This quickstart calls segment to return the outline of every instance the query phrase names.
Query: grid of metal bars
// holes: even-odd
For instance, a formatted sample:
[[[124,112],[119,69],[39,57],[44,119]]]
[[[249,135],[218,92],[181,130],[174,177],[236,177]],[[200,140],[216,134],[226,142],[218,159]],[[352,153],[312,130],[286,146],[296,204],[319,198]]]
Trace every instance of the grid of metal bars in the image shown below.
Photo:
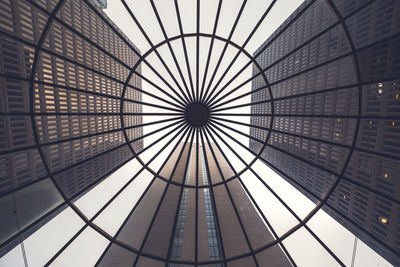
[[[354,151],[360,151],[389,158],[394,157],[382,152],[356,147],[361,119],[400,120],[400,115],[388,116],[363,115],[363,86],[372,83],[363,81],[361,77],[358,53],[371,46],[356,48],[346,24],[345,20],[377,0],[368,1],[346,16],[342,16],[332,0],[326,0],[338,21],[264,69],[259,64],[257,60],[261,53],[309,8],[316,0],[308,1],[304,8],[285,25],[270,43],[253,56],[244,49],[258,28],[266,18],[277,1],[271,3],[241,46],[231,40],[247,2],[244,0],[228,37],[224,38],[216,34],[223,0],[219,0],[212,34],[200,32],[200,0],[196,1],[196,33],[184,33],[178,1],[174,1],[179,25],[180,35],[172,37],[168,36],[153,0],[149,0],[153,9],[145,12],[154,12],[165,40],[158,44],[154,44],[125,0],[121,0],[129,15],[149,44],[151,49],[141,55],[130,43],[126,43],[139,59],[134,66],[129,66],[56,16],[66,1],[60,0],[50,12],[32,0],[25,0],[30,4],[49,16],[37,43],[33,44],[2,31],[3,35],[35,49],[31,75],[27,78],[15,77],[2,72],[1,76],[29,82],[30,110],[26,113],[4,113],[0,116],[29,116],[32,124],[35,145],[1,152],[5,154],[36,148],[39,153],[47,173],[45,177],[23,186],[25,187],[49,177],[57,188],[64,202],[50,212],[46,216],[56,211],[59,207],[67,205],[73,209],[85,223],[84,227],[49,260],[48,264],[52,263],[87,227],[91,227],[111,242],[100,258],[98,264],[112,244],[121,246],[137,255],[134,265],[139,261],[139,255],[162,261],[166,263],[202,265],[217,263],[226,264],[231,261],[250,256],[259,267],[256,254],[279,243],[294,266],[297,266],[282,242],[299,228],[304,227],[326,250],[341,266],[345,265],[326,244],[307,226],[307,222],[324,206],[341,213],[336,208],[327,202],[340,182],[344,180],[380,196],[393,203],[400,204],[400,200],[386,195],[379,191],[356,182],[343,176]],[[150,231],[150,226],[140,248],[134,248],[120,241],[116,238],[130,216],[136,208],[156,179],[162,179],[167,185],[155,212],[159,210],[169,185],[173,184],[181,187],[180,200],[185,187],[196,190],[196,216],[198,216],[198,189],[224,185],[244,234],[250,251],[231,258],[225,256],[223,243],[221,244],[222,260],[199,261],[197,253],[197,224],[195,260],[191,262],[162,257],[144,252],[143,248]],[[73,198],[99,182],[96,181],[73,196],[68,196],[59,185],[54,176],[65,170],[52,171],[43,149],[47,146],[120,131],[122,131],[126,142],[103,152],[78,162],[64,169],[71,168],[100,156],[128,146],[132,154],[130,158],[102,176],[101,180],[133,158],[137,158],[143,167],[90,220],[73,203]],[[304,73],[298,73],[270,84],[265,74],[269,69],[333,28],[340,24],[352,51],[305,70],[306,72],[339,60],[348,56],[352,57],[356,71],[357,82],[348,86],[278,98],[274,98],[271,86]],[[56,86],[70,91],[79,92],[84,90],[76,88],[39,81],[35,78],[40,57],[43,52],[92,71],[124,86],[120,97],[94,92],[83,92],[120,101],[119,112],[83,113],[79,112],[63,113],[36,112],[35,107],[35,84]],[[43,45],[54,22],[61,24],[130,70],[126,80],[122,81],[46,49]],[[358,87],[358,106],[357,115],[274,114],[274,101],[340,90],[351,87]],[[121,128],[102,132],[44,143],[40,141],[37,122],[38,116],[60,116],[62,115],[87,116],[119,116]],[[272,127],[276,116],[289,117],[350,118],[357,120],[351,145],[337,143],[280,131]],[[270,135],[275,132],[350,149],[339,173],[325,167],[309,161],[269,144]],[[303,186],[281,171],[271,163],[261,157],[262,152],[269,146],[279,151],[337,177],[329,190],[322,198]],[[116,234],[111,236],[92,222],[145,168],[155,176]],[[315,208],[302,220],[259,175],[252,167],[256,160],[260,160],[280,174],[295,183],[319,201]],[[263,214],[259,206],[241,178],[241,174],[248,170],[254,174],[264,185],[289,211],[298,220],[298,224],[286,233],[279,236]],[[253,249],[242,223],[227,185],[232,179],[237,179],[240,183],[276,239],[257,249]],[[164,177],[159,174],[173,153],[179,152],[178,160],[182,155],[185,145],[179,151],[178,146],[183,141],[190,144],[189,154],[196,146],[196,185],[188,185],[183,182],[173,182],[171,178],[177,167],[177,160],[170,177]],[[198,148],[200,144],[210,149],[222,179],[220,183],[199,184],[198,170],[201,150],[207,158],[205,151]],[[192,127],[185,119],[185,108],[193,102],[205,103],[210,111],[210,119],[206,125],[199,127]],[[221,113],[221,111],[242,107],[248,107],[257,104],[269,104],[272,112],[263,114]],[[230,120],[231,116],[264,116],[270,118],[268,128]],[[250,61],[223,86],[218,89],[226,75],[241,53],[245,54]],[[207,86],[206,79],[215,41],[225,42],[224,47]],[[228,126],[227,122],[248,127],[255,127],[267,131],[266,140],[261,140]],[[229,96],[260,75],[266,85],[223,102]],[[265,89],[268,91],[269,99],[258,102],[227,106],[234,101]],[[237,48],[237,53],[216,83],[212,84],[229,45]],[[204,78],[200,79],[200,38],[211,39],[207,57]],[[182,42],[189,81],[186,80],[172,46],[171,42]],[[253,76],[230,91],[225,90],[249,65],[258,70]],[[129,136],[128,129],[151,126],[163,123],[170,123],[157,130],[133,139]],[[165,116],[168,118],[126,127],[127,116]],[[127,89],[134,90],[165,103],[167,106],[126,98]],[[162,130],[169,130],[160,138],[139,151],[135,151],[134,142],[148,137]],[[228,130],[263,144],[257,154],[246,145],[231,137]],[[175,84],[170,84],[152,65],[146,58],[154,53]],[[126,112],[124,103],[133,103],[164,110],[166,112]],[[169,138],[167,143],[147,162],[141,160],[140,155],[165,138]],[[220,152],[234,173],[233,177],[224,177],[215,155],[214,148]],[[195,70],[191,69],[186,43],[189,38],[196,38],[196,59]],[[174,74],[158,49],[165,44],[168,48],[178,71],[178,75]],[[168,156],[157,172],[148,166],[162,152],[174,144]],[[129,83],[134,74],[148,83],[156,90],[157,94],[146,91]],[[160,86],[143,75],[138,70],[141,64],[145,64],[165,85]],[[245,166],[244,170],[236,171],[221,144],[229,149]],[[400,253],[355,223],[350,222],[357,228],[400,258]],[[124,40],[120,33],[94,6],[90,0],[83,0],[112,30]],[[235,143],[253,155],[254,159],[249,162],[236,152],[231,143]],[[23,235],[27,228],[19,231],[16,236]],[[210,177],[209,165],[205,163],[208,177]],[[216,224],[218,224],[218,214],[215,210]],[[396,34],[387,39],[398,38]],[[212,200],[214,190],[210,190]],[[179,83],[179,78],[184,86]],[[177,221],[178,211],[175,216]]]

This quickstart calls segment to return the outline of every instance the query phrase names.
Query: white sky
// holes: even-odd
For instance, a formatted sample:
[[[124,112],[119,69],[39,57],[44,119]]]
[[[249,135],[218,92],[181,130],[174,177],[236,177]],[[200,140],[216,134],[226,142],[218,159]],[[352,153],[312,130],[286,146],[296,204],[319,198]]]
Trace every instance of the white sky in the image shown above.
[[[24,244],[27,255],[29,266],[42,266],[85,224],[69,207],[27,239]],[[101,215],[95,219],[95,223],[112,235],[114,234],[138,199],[152,177],[148,171],[143,171],[139,177],[103,211]],[[132,160],[76,202],[77,207],[90,218],[142,167],[136,160]],[[267,218],[280,236],[298,223],[298,222],[268,190],[254,176],[250,171],[243,173],[242,178]],[[355,236],[348,231],[321,210],[307,224],[332,250],[346,264],[350,266]],[[58,266],[90,266],[94,264],[109,242],[91,228],[86,228],[80,235],[53,263]],[[298,265],[307,267],[334,266],[339,265],[305,229],[301,228],[285,240],[284,244]],[[311,201],[261,162],[256,162],[253,167],[262,177],[295,212],[300,218],[304,218],[315,206]],[[252,54],[285,19],[301,4],[302,0],[279,0],[245,49]],[[108,0],[107,14],[144,54],[150,47],[119,0]],[[242,44],[271,1],[257,0],[249,0],[232,39],[235,43]],[[155,45],[164,39],[148,0],[126,0]],[[179,30],[173,0],[154,0],[169,37],[179,35]],[[224,0],[217,35],[226,38],[243,0]],[[391,266],[358,239],[355,266]],[[196,33],[196,0],[179,0],[185,33]],[[218,0],[201,0],[201,32],[211,33]],[[21,247],[18,246],[0,259],[0,266],[23,266]],[[176,41],[172,44],[187,82],[188,80],[181,41]],[[201,40],[200,77],[202,76],[210,39],[205,38]],[[187,38],[187,43],[192,73],[195,69],[195,38]],[[153,53],[147,59],[172,85],[174,84]],[[160,51],[167,65],[171,67],[175,77],[179,77],[167,47],[163,46]],[[213,70],[224,43],[217,40],[209,70]],[[167,87],[142,63],[142,74],[162,87]],[[168,140],[162,140],[159,144],[141,156],[145,163]],[[220,69],[224,71],[230,60],[236,54],[236,50],[230,46]],[[247,61],[247,57],[240,57],[228,76],[235,74]],[[244,166],[227,148],[225,151],[238,171]],[[253,159],[247,151],[230,142],[234,149],[247,160]],[[154,88],[143,81],[143,89],[163,97],[165,97]],[[167,131],[163,131],[145,140],[145,146],[158,139]],[[251,69],[247,69],[232,86],[251,76]],[[150,165],[156,171],[169,151]],[[165,106],[165,103],[143,95],[143,100]],[[146,134],[168,124],[161,124],[143,129]],[[167,112],[162,109],[144,107],[144,112]],[[236,139],[248,146],[248,139],[231,133]],[[164,119],[168,117],[153,117],[145,116],[144,122]],[[247,92],[250,88],[250,83],[237,92]],[[233,118],[248,123],[250,117]],[[250,108],[235,111],[250,113]],[[248,132],[247,128],[235,127],[241,131]],[[242,103],[249,102],[247,97]]]

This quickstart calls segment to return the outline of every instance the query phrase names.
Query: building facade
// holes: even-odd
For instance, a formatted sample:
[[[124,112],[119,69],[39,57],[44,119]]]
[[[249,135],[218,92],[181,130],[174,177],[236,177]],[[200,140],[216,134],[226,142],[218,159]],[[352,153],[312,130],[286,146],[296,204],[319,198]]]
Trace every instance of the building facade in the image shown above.
[[[1,85],[0,100],[0,215],[1,219],[0,236],[0,256],[5,253],[66,207],[66,202],[76,199],[134,156],[127,144],[121,127],[120,108],[120,98],[130,70],[138,61],[140,53],[130,40],[121,32],[93,2],[77,0],[56,1],[4,0],[1,5],[0,28],[0,81]],[[133,75],[124,98],[141,101],[141,93],[133,88],[141,88],[141,81],[137,75]],[[137,140],[131,144],[135,151],[140,151],[144,144],[138,139],[142,134],[142,127],[128,127],[131,140]],[[143,107],[135,102],[125,102],[126,108],[133,112],[140,112]],[[142,120],[141,116],[133,116],[127,119],[130,126],[140,125]]]
[[[102,9],[106,9],[107,7],[107,0],[95,0],[94,2]]]
[[[328,197],[324,210],[388,261],[396,266],[400,265],[400,166],[400,95],[400,40],[399,35],[400,17],[399,12],[400,2],[391,0],[373,1],[342,0],[322,1],[305,1],[263,44],[255,53],[256,60],[262,67],[270,85],[273,99],[269,98],[267,86],[259,76],[253,80],[252,108],[250,149],[258,153],[268,135],[270,123],[273,119],[270,136],[261,155],[264,161],[271,166],[285,179],[316,203]],[[333,191],[329,193],[335,182],[339,182]],[[257,75],[258,71],[254,70],[252,74]]]
[[[206,145],[206,149],[199,145],[186,143],[184,148],[182,142],[161,170],[160,175],[171,183],[154,178],[149,190],[128,218],[116,237],[117,241],[144,254],[138,255],[113,243],[103,254],[102,258],[98,262],[100,266],[131,266],[134,262],[139,266],[165,266],[165,262],[157,261],[145,255],[151,255],[172,261],[195,262],[210,262],[211,266],[225,266],[225,259],[230,259],[250,252],[263,246],[274,239],[266,225],[254,207],[242,186],[236,178],[225,184],[210,187],[209,185],[232,176],[233,172],[215,145]],[[258,254],[229,261],[228,266],[292,266],[282,249],[278,246],[268,248],[268,255]],[[168,266],[174,267],[187,265],[169,262]],[[182,156],[178,155],[183,150]]]

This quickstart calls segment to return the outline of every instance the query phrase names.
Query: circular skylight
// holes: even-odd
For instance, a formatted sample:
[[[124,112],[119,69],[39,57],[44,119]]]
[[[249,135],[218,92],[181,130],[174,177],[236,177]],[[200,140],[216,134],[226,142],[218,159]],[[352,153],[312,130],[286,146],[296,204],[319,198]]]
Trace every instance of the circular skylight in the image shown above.
[[[399,44],[397,15],[398,3],[387,1],[309,0],[305,1],[171,0],[109,1],[104,12],[93,0],[21,1],[8,3],[11,25],[1,24],[2,59],[18,67],[1,63],[5,107],[1,109],[6,138],[1,153],[6,182],[1,195],[5,225],[1,238],[0,264],[84,266],[268,266],[358,266],[399,264],[400,253],[398,229],[400,225],[399,170],[400,134],[398,53],[395,48]]]

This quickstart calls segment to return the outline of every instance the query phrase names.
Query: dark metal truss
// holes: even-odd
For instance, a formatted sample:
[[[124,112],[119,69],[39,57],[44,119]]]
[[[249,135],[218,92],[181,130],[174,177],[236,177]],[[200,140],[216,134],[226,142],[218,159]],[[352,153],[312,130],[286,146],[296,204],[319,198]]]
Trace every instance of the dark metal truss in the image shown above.
[[[32,71],[27,79],[3,73],[2,77],[29,82],[30,112],[20,113],[4,112],[0,116],[30,116],[35,141],[34,145],[1,152],[1,155],[37,148],[46,171],[46,175],[17,189],[17,191],[45,179],[50,178],[63,198],[64,202],[0,245],[2,247],[21,236],[43,219],[54,214],[60,207],[69,206],[86,223],[47,263],[52,263],[86,228],[90,227],[109,240],[109,244],[97,263],[101,261],[111,246],[115,244],[136,254],[135,267],[140,255],[165,262],[166,267],[169,263],[200,265],[220,263],[226,266],[228,262],[246,257],[252,257],[256,265],[260,266],[257,259],[257,254],[277,244],[281,247],[292,264],[297,265],[282,242],[299,228],[304,227],[342,267],[344,264],[326,244],[307,226],[307,222],[324,206],[334,210],[353,226],[399,257],[400,253],[388,245],[331,205],[328,201],[341,181],[346,181],[375,194],[393,203],[400,204],[400,200],[343,176],[355,150],[387,158],[399,160],[400,156],[395,157],[386,153],[357,147],[358,136],[362,119],[400,119],[400,115],[386,116],[364,115],[362,111],[363,100],[362,86],[374,83],[363,81],[361,77],[358,53],[376,44],[377,42],[364,47],[356,48],[346,25],[345,20],[376,1],[369,1],[343,18],[332,0],[325,0],[337,17],[337,21],[264,69],[256,59],[305,12],[317,1],[311,0],[259,51],[253,55],[244,50],[258,28],[263,22],[277,1],[273,0],[241,46],[231,40],[247,2],[243,1],[227,39],[216,35],[223,0],[219,0],[212,34],[200,32],[200,0],[196,1],[196,33],[184,33],[178,1],[174,0],[180,34],[176,36],[168,36],[154,1],[150,0],[151,6],[163,35],[164,41],[154,44],[125,0],[121,0],[132,20],[148,42],[150,49],[142,54],[135,49],[89,0],[83,0],[139,58],[133,67],[128,65],[56,16],[66,0],[60,0],[51,13],[32,0],[25,0],[31,5],[48,15],[48,20],[37,43],[31,43],[5,32],[0,34],[35,49]],[[195,190],[196,198],[195,261],[177,260],[147,253],[143,249],[168,188],[172,184],[180,187],[179,204],[182,198],[184,188]],[[199,261],[198,256],[198,235],[197,218],[199,211],[198,195],[201,188],[210,188],[211,198],[215,207],[214,187],[223,186],[226,190],[250,252],[228,258],[219,232],[222,254],[221,260]],[[269,82],[265,73],[274,66],[340,24],[343,30],[350,48],[349,52],[272,83]],[[54,23],[60,24],[101,51],[130,72],[127,78],[123,81],[44,48],[43,45]],[[36,75],[41,53],[46,53],[83,68],[122,85],[123,89],[120,97],[37,80]],[[312,92],[282,97],[273,97],[272,86],[346,57],[352,57],[355,66],[357,82],[349,85]],[[119,112],[97,113],[65,112],[51,113],[39,112],[34,109],[34,89],[36,84],[52,86],[57,90],[62,89],[118,100],[120,104]],[[343,90],[348,88],[357,88],[358,96],[358,109],[355,115],[315,114],[277,114],[274,108],[276,101]],[[121,128],[49,142],[40,142],[37,120],[41,116],[119,116]],[[351,144],[342,144],[278,130],[273,127],[275,117],[300,117],[341,118],[354,119],[356,123]],[[44,147],[90,137],[105,135],[113,132],[122,132],[126,142],[110,149],[56,171],[51,171]],[[129,147],[132,156],[72,196],[67,196],[55,179],[55,175],[106,154],[111,153],[123,147]],[[309,161],[270,144],[270,138],[272,133],[300,138],[349,149],[340,171],[333,171],[322,165]],[[89,190],[106,178],[113,172],[135,157],[143,166],[131,178],[92,218],[88,218],[73,202],[76,197]],[[309,165],[333,175],[336,179],[326,194],[321,197],[299,183],[272,163],[262,157],[263,150],[272,148]],[[152,172],[153,178],[114,236],[95,225],[94,220],[145,170]],[[138,249],[121,242],[117,237],[156,179],[161,179],[166,185],[142,244]],[[318,204],[303,220],[292,209],[261,177],[252,166],[257,160],[261,160],[271,168],[318,200]],[[279,236],[242,180],[241,175],[249,170],[279,201],[299,222],[283,235]],[[276,239],[257,249],[252,247],[228,186],[229,182],[237,179]],[[196,146],[196,185],[186,185],[183,176],[180,183],[171,180],[185,148],[177,149],[181,141],[190,144],[189,155]],[[199,127],[190,125],[185,118],[185,109],[196,102],[204,103],[209,106],[210,118],[207,124]],[[212,183],[210,168],[206,159],[206,169],[209,185],[199,185],[198,172],[201,152],[207,160],[206,146],[215,160],[222,182]],[[271,112],[262,114],[226,113],[221,112],[237,108],[253,106],[258,104],[269,104]],[[233,116],[268,117],[270,122],[265,127],[239,122],[228,118]],[[207,85],[206,81],[215,41],[224,42],[224,46]],[[200,73],[200,38],[210,39],[204,74],[201,80]],[[226,83],[222,86],[222,82],[235,62],[242,53],[248,58],[248,62]],[[213,86],[216,75],[229,46],[236,48],[237,53]],[[164,116],[171,117],[131,126],[125,125],[128,116]],[[239,105],[232,102],[266,89],[269,99]],[[230,99],[226,98],[260,76],[265,85]],[[184,73],[173,49],[172,42],[182,42],[187,72],[189,82],[185,78]],[[127,133],[129,129],[154,126],[158,124],[165,126],[132,140]],[[174,83],[170,84],[149,62],[146,58],[154,53]],[[258,70],[249,79],[229,91],[229,87],[249,65]],[[125,112],[124,103],[132,103],[160,109],[164,112]],[[163,103],[163,105],[125,98],[128,89],[134,90]],[[260,140],[230,126],[235,125],[266,131],[266,140]],[[196,62],[194,71],[190,65],[186,42],[189,38],[196,38]],[[233,132],[260,143],[261,147],[258,152],[254,152],[246,145],[231,137]],[[140,151],[135,151],[133,143],[156,134],[164,130],[162,137],[147,145]],[[140,158],[141,154],[157,144],[163,139],[168,140],[149,161],[145,162]],[[137,75],[155,89],[153,93],[129,84],[133,75]],[[159,48],[166,45],[179,75],[175,75],[160,53]],[[174,153],[179,153],[178,158],[169,177],[163,177],[160,173]],[[164,84],[159,85],[148,78],[137,69],[144,63]],[[215,153],[220,153],[234,174],[231,178],[224,176]],[[239,171],[234,168],[226,152],[222,146],[227,147],[245,167]],[[170,151],[167,157],[158,170],[153,170],[149,165],[164,151]],[[233,142],[246,150],[255,157],[249,162],[236,152],[232,146]],[[171,232],[168,251],[171,251],[174,231]],[[215,208],[217,226],[219,226],[218,212]],[[189,164],[189,157],[185,164],[185,174]],[[174,226],[177,222],[178,209],[175,215]],[[397,34],[387,38],[397,38]],[[200,143],[204,149],[199,149]]]

